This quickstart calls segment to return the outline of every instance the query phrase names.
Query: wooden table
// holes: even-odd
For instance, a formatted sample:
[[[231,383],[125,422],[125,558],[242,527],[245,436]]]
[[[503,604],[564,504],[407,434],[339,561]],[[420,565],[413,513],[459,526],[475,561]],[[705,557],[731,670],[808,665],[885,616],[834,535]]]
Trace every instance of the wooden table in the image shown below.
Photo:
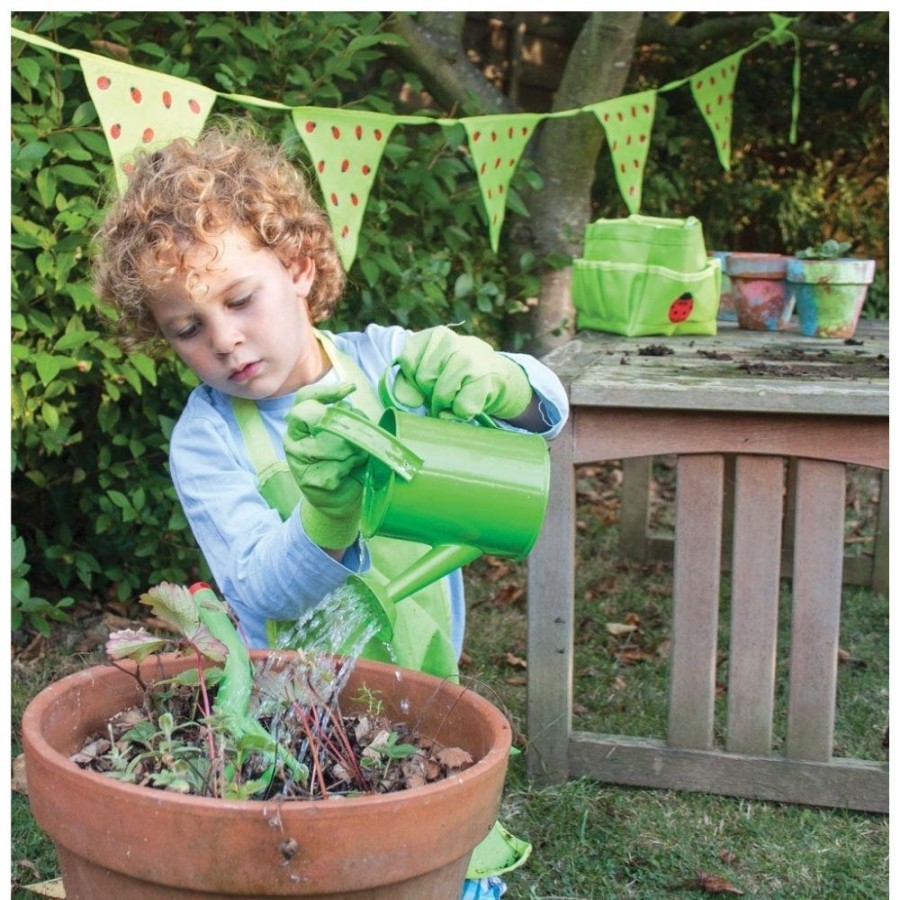
[[[638,786],[696,790],[778,801],[888,811],[887,763],[835,757],[832,752],[842,583],[846,465],[852,464],[888,470],[888,322],[861,322],[853,342],[802,337],[798,332],[755,332],[721,322],[717,337],[625,337],[585,331],[543,358],[567,386],[572,406],[569,424],[551,446],[552,482],[547,521],[528,562],[528,758],[530,774],[556,781],[581,776]],[[660,456],[676,455],[677,486],[667,735],[659,739],[572,731],[575,564],[575,466],[586,463]],[[731,633],[725,746],[715,746],[713,731],[726,472],[733,473],[731,555]],[[792,528],[792,607],[786,735],[783,749],[773,750],[776,639],[785,510],[790,507]]]

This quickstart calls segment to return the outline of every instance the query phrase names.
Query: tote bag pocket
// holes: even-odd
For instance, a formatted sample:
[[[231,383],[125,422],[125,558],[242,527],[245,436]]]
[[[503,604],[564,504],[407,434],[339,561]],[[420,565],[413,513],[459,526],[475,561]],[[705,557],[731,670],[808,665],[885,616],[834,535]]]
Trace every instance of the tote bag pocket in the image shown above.
[[[586,227],[583,258],[589,260],[659,266],[680,272],[699,272],[708,263],[701,223],[696,217],[689,217],[682,219],[653,217],[634,214],[624,219],[598,219]]]
[[[579,259],[573,261],[572,292],[577,329],[592,329],[631,336],[688,334],[715,335],[721,283],[721,268],[718,260],[705,258],[703,268],[694,272],[680,272],[664,266]]]

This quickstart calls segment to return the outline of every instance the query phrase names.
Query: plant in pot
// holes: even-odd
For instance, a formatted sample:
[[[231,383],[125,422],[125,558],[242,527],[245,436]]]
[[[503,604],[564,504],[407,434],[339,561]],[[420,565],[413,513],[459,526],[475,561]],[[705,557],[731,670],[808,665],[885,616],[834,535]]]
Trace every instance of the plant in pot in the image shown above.
[[[189,589],[162,583],[142,597],[158,619],[176,631],[186,652],[168,652],[172,642],[141,629],[111,634],[107,648],[114,664],[91,667],[48,686],[29,703],[22,725],[30,803],[37,822],[56,843],[67,900],[179,900],[187,898],[458,898],[472,852],[495,824],[511,743],[508,720],[489,701],[457,684],[388,664],[288,651],[246,651],[223,605],[206,584]]]
[[[788,289],[794,298],[802,335],[835,338],[850,338],[855,333],[859,317],[875,272],[875,260],[847,256],[853,243],[828,239],[822,243],[799,251],[787,261],[786,278]]]

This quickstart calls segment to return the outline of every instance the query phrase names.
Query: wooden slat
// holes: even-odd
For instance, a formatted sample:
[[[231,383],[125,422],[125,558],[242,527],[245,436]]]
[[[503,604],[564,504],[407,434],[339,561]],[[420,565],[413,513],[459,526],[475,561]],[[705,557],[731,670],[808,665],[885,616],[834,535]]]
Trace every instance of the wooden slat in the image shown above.
[[[720,582],[724,459],[717,454],[680,457],[677,464],[676,534],[672,636],[670,667],[668,741],[674,747],[706,749],[712,745],[713,737],[719,592]]]
[[[572,720],[575,546],[575,471],[571,461],[573,435],[571,421],[551,445],[551,488],[547,512],[541,534],[528,559],[528,671],[527,720],[528,737],[527,765],[530,775],[552,781],[564,781],[568,775],[567,743]]]
[[[741,753],[764,754],[771,751],[774,701],[784,482],[784,462],[781,458],[739,456],[736,461],[736,475],[728,693],[727,750]]]
[[[794,543],[795,550],[792,609],[788,718],[785,752],[791,758],[827,762],[831,759],[834,724],[842,576],[846,468],[843,464],[802,459],[797,464],[796,517]]]
[[[575,463],[620,459],[637,456],[700,453],[730,453],[763,454],[834,460],[882,469],[889,468],[888,419],[878,417],[802,416],[736,414],[681,411],[601,408],[580,417],[575,448]]]
[[[719,750],[704,751],[672,748],[659,739],[573,732],[569,750],[571,776],[596,778],[605,782],[663,789],[697,791],[772,801],[852,809],[881,813],[889,812],[889,777],[887,764],[855,759],[834,759],[829,763],[790,760],[780,755],[758,756],[729,753]]]
[[[643,562],[648,559],[648,528],[650,516],[649,489],[652,476],[653,457],[639,457],[622,460],[623,473],[621,505],[619,516],[619,546],[625,556]]]
[[[873,566],[871,584],[873,590],[880,593],[887,593],[889,586],[889,475],[887,470],[881,473],[879,500],[877,532],[875,539]]]

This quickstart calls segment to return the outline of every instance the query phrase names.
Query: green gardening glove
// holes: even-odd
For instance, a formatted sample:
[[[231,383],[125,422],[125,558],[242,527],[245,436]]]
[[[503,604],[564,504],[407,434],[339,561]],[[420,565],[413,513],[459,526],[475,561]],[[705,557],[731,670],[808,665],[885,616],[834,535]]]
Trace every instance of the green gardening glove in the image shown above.
[[[431,415],[437,416],[446,409],[461,419],[471,419],[483,413],[501,419],[512,419],[524,412],[532,399],[532,389],[523,368],[477,337],[460,335],[445,326],[436,326],[409,337],[395,363],[401,367],[393,386],[393,394],[399,402],[409,407],[428,406]]]
[[[315,543],[326,549],[343,549],[351,545],[359,532],[362,498],[362,475],[369,455],[341,437],[327,432],[315,433],[314,429],[326,412],[328,404],[341,402],[354,388],[352,384],[337,386],[308,386],[298,391],[293,405],[286,417],[287,428],[284,440],[284,447],[289,468],[303,496],[300,511],[301,521],[308,537]]]

